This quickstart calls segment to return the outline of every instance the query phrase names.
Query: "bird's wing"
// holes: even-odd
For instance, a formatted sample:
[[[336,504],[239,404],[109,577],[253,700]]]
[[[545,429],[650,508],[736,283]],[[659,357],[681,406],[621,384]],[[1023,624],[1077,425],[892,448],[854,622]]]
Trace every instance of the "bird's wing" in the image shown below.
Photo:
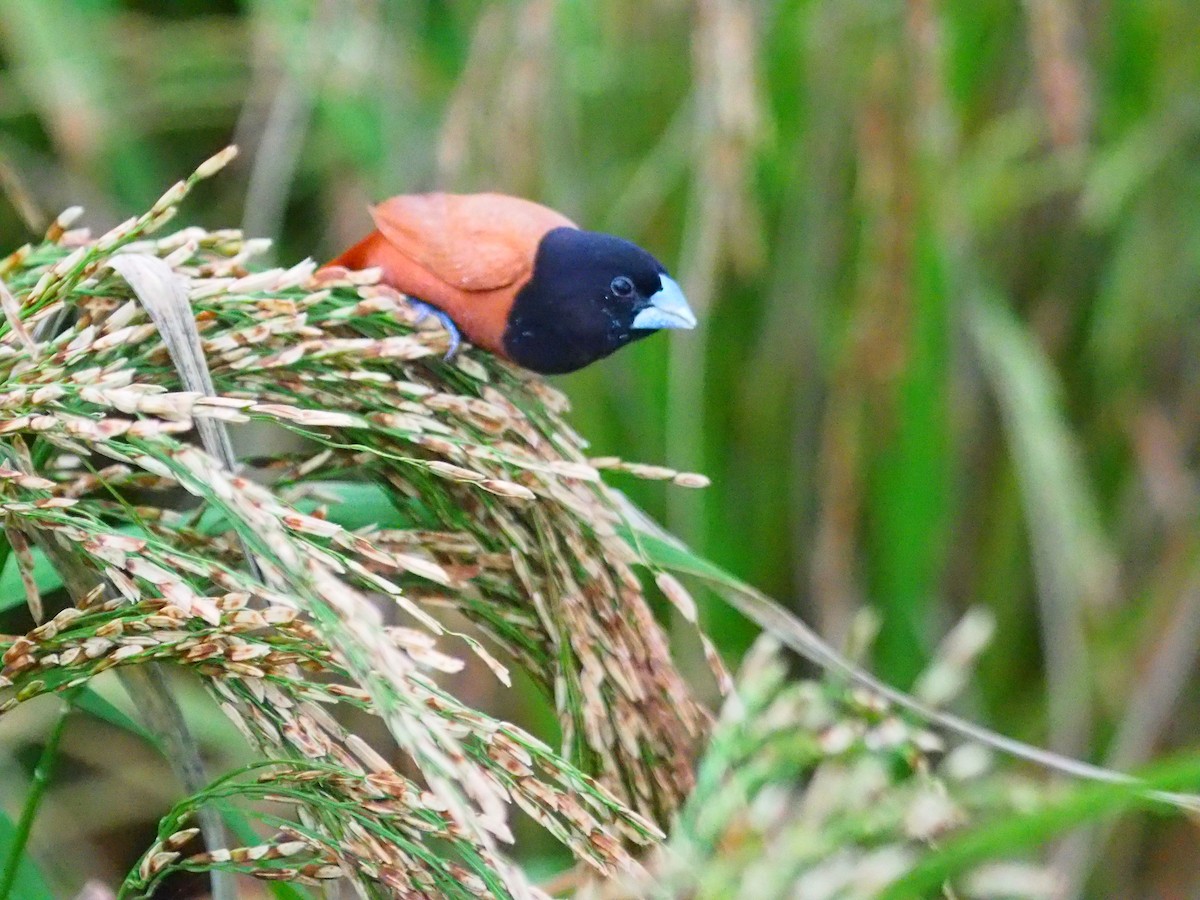
[[[547,231],[560,227],[575,227],[573,223],[557,212],[530,201],[498,194],[461,195],[432,193],[393,197],[373,208],[372,213],[377,229],[394,249],[443,282],[466,292],[495,290],[518,283],[531,273],[538,244]]]

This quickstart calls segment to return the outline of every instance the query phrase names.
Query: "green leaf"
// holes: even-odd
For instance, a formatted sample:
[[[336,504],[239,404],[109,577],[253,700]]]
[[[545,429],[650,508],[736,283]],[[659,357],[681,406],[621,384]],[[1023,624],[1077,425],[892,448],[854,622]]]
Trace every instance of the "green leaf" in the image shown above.
[[[160,740],[153,734],[92,688],[85,685],[77,689],[70,697],[73,706],[117,728],[135,735],[161,751],[162,747]]]
[[[1174,813],[1167,805],[1145,794],[1146,787],[1161,791],[1195,788],[1200,782],[1200,756],[1190,756],[1158,765],[1142,774],[1140,785],[1091,784],[1073,789],[1062,799],[1027,813],[1011,812],[998,821],[992,821],[958,836],[937,844],[903,877],[888,887],[880,896],[880,900],[904,900],[908,898],[940,895],[946,881],[980,863],[1037,847],[1080,826],[1107,816],[1139,808]]]
[[[33,859],[27,852],[22,855],[12,887],[13,896],[26,900],[54,900],[55,895],[50,889],[43,874]],[[0,811],[0,859],[7,859],[17,838],[17,828],[8,816]]]
[[[1017,469],[1032,540],[1047,550],[1046,565],[1054,571],[1053,583],[1060,585],[1063,602],[1075,604],[1104,600],[1112,593],[1115,577],[1113,555],[1103,530],[1078,441],[1063,410],[1059,379],[1051,363],[1030,332],[997,295],[985,295],[968,305],[968,322],[986,374],[1002,410],[1007,438]]]
[[[359,482],[330,482],[325,486],[339,498],[339,502],[328,507],[329,520],[351,530],[374,524],[384,527],[393,527],[405,524],[400,513],[392,502],[387,491],[379,484]]]
[[[354,530],[371,524],[387,528],[404,526],[408,524],[392,502],[386,489],[378,484],[363,482],[328,482],[306,482],[306,487],[317,489],[322,498],[333,496],[333,502],[304,499],[294,504],[296,509],[304,513],[310,513],[319,506],[326,505],[329,520],[349,530]],[[205,510],[196,524],[197,531],[212,534],[231,527],[227,518],[217,509],[210,508]]]
[[[1016,469],[1037,585],[1049,698],[1048,714],[1052,741],[1060,747],[1082,750],[1091,731],[1089,643],[1086,626],[1087,613],[1110,602],[1118,582],[1115,559],[1101,525],[1100,516],[1076,436],[1064,411],[1058,374],[1032,334],[999,297],[985,288],[967,307],[969,330],[1002,413],[1005,436]]]
[[[618,532],[625,541],[641,552],[647,562],[678,573],[693,575],[734,590],[743,590],[743,582],[720,567],[697,555],[685,547],[672,543],[641,530],[619,525]]]
[[[59,713],[50,731],[35,767],[23,801],[21,816],[8,832],[0,877],[0,900],[10,900],[13,896],[13,890],[24,875],[28,859],[28,844],[33,826],[59,761],[59,750],[70,716],[70,706],[66,703],[61,703]],[[28,896],[23,892],[18,892],[17,897]]]
[[[928,225],[923,223],[914,242],[915,270],[908,331],[903,339],[905,367],[897,376],[888,412],[896,418],[879,434],[870,480],[868,521],[873,523],[867,554],[874,605],[883,613],[882,627],[874,648],[879,675],[902,686],[910,685],[929,662],[931,633],[945,556],[952,465],[948,428],[950,351],[950,326],[945,272],[940,253]]]
[[[26,604],[26,598],[19,571],[15,554],[10,553],[0,573],[0,613]],[[41,551],[35,548],[32,551],[34,563],[33,576],[39,590],[43,595],[62,587],[62,580]]]

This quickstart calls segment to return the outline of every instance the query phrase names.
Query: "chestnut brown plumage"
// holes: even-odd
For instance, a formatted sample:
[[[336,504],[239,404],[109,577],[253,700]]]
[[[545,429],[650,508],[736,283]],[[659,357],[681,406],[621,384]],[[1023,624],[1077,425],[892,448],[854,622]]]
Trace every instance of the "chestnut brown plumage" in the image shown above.
[[[664,328],[693,328],[697,322],[678,285],[652,255],[622,238],[580,229],[562,214],[530,201],[494,193],[466,195],[436,193],[395,196],[372,209],[376,230],[328,264],[354,269],[380,267],[384,282],[435,310],[450,330],[456,346],[458,329],[474,344],[532,370],[549,374],[573,371],[610,354],[622,346]]]

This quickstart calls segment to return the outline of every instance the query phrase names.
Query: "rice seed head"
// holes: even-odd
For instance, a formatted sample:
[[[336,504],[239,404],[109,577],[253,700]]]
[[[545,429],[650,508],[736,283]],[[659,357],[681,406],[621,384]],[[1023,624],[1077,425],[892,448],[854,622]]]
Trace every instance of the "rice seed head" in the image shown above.
[[[467,348],[451,366],[438,361],[445,335],[411,328],[407,301],[377,283],[379,273],[315,272],[311,264],[247,273],[262,244],[232,230],[150,235],[168,220],[196,180],[215,174],[236,152],[228,148],[167,191],[150,211],[76,247],[49,243],[5,262],[20,324],[37,334],[30,308],[76,310],[77,316],[42,344],[37,370],[17,347],[0,357],[0,432],[8,443],[38,436],[55,450],[45,471],[0,470],[0,510],[13,525],[48,534],[82,564],[92,580],[72,592],[77,606],[6,647],[4,677],[13,683],[13,704],[47,691],[45,672],[69,668],[73,684],[107,668],[163,660],[199,673],[237,727],[267,756],[312,761],[308,774],[271,769],[271,783],[317,783],[406,835],[429,833],[483,862],[457,880],[475,890],[481,870],[516,896],[532,891],[493,848],[510,837],[510,804],[527,807],[585,861],[602,871],[630,864],[622,842],[658,839],[648,815],[666,819],[690,787],[690,762],[708,720],[676,670],[632,567],[638,558],[618,537],[619,507],[563,417],[567,400],[553,387]],[[320,830],[237,852],[188,856],[187,865],[256,865],[262,877],[331,878],[340,873],[430,891],[449,870],[340,818],[337,835]],[[592,781],[539,741],[462,704],[434,676],[459,670],[473,652],[507,685],[511,666],[520,664],[559,698],[567,749],[597,777]],[[185,286],[213,384],[211,390],[184,389],[173,374],[161,336],[108,263],[117,250],[157,257]],[[320,449],[270,461],[271,486],[227,471],[219,458],[176,437],[254,418],[301,434]],[[378,484],[394,510],[422,509],[423,521],[352,533],[309,499],[306,485]],[[327,714],[330,703],[348,704],[379,717],[423,778],[421,791]],[[176,826],[143,859],[138,876],[150,880],[178,864],[187,829]],[[407,632],[388,628],[368,593],[384,594],[413,619]],[[469,616],[491,643],[450,631],[439,619],[448,605]],[[691,477],[671,470],[620,463],[627,470],[688,485]],[[659,584],[693,620],[694,606],[678,581]],[[196,516],[172,506],[165,494],[183,491],[195,498]],[[309,792],[301,806],[320,823],[320,792]],[[83,472],[82,460],[103,457],[113,464]],[[111,501],[134,490],[150,496],[125,505]]]
[[[195,179],[206,179],[212,177],[228,165],[238,155],[238,149],[236,145],[229,145],[200,164],[195,171]]]

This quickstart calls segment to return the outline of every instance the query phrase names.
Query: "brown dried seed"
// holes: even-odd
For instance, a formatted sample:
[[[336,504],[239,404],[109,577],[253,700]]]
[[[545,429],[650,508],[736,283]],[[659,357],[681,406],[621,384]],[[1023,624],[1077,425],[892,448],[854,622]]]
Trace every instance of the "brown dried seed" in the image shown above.
[[[279,869],[259,869],[250,873],[254,877],[266,881],[291,881],[299,883],[308,883],[299,874],[298,870],[294,868],[281,868]]]
[[[698,489],[706,488],[711,485],[711,481],[708,477],[698,473],[683,472],[678,474],[672,479],[672,483],[678,486],[687,488]]]
[[[597,829],[588,834],[588,842],[603,856],[611,860],[625,860],[628,855],[617,839],[602,829]]]
[[[486,480],[487,476],[466,468],[442,461],[433,461],[426,464],[429,470],[453,480],[467,482],[478,482]]]
[[[60,631],[66,627],[84,614],[83,611],[73,607],[67,607],[62,610],[51,619],[51,623],[55,624],[60,630]]]
[[[269,626],[266,618],[259,610],[247,609],[241,609],[225,616],[225,624],[239,631],[257,630]]]
[[[60,665],[67,667],[73,666],[82,654],[83,656],[83,650],[79,647],[71,647],[64,651],[60,655]]]
[[[0,658],[3,663],[8,664],[14,660],[26,655],[36,647],[35,643],[29,638],[25,636],[18,636]]]
[[[195,171],[195,177],[199,179],[205,179],[214,175],[227,165],[236,157],[238,150],[237,145],[229,145],[200,164]]]
[[[102,637],[92,637],[85,640],[82,647],[85,656],[89,659],[95,659],[107,653],[114,645],[112,641]]]
[[[486,479],[480,482],[480,486],[491,493],[504,497],[526,501],[536,500],[536,494],[528,488],[510,481],[495,479]]]
[[[418,556],[399,553],[393,555],[394,563],[397,567],[434,582],[448,587],[453,583],[448,573],[441,566],[436,563]]]
[[[181,203],[188,193],[188,187],[186,183],[182,181],[178,181],[169,188],[151,207],[151,213],[157,213],[162,212]]]
[[[326,692],[335,697],[342,697],[364,703],[370,702],[372,696],[365,690],[352,686],[336,684],[330,684],[325,686]]]
[[[163,852],[157,848],[162,846],[156,843],[146,854],[143,858],[139,866],[139,875],[142,880],[146,881],[153,877],[157,870],[154,865],[156,856]]]
[[[291,607],[279,605],[271,605],[262,611],[263,618],[268,624],[279,625],[286,625],[295,621],[299,614],[297,610]]]
[[[43,680],[35,680],[28,683],[19,690],[15,696],[16,700],[21,702],[45,692],[46,684]]]
[[[131,658],[131,656],[136,656],[145,652],[146,647],[139,647],[138,644],[126,644],[126,646],[117,648],[110,654],[108,659],[117,662]]]
[[[96,628],[94,633],[97,637],[104,638],[114,638],[123,634],[124,630],[124,622],[119,619],[114,619]]]
[[[313,848],[309,842],[304,840],[293,840],[274,845],[273,849],[272,856],[277,858],[291,856],[309,851]]]
[[[489,747],[489,756],[507,772],[511,775],[522,778],[531,777],[535,774],[532,769],[507,753],[500,752],[497,747]]]
[[[174,833],[164,841],[164,846],[170,849],[177,849],[188,843],[200,833],[200,828],[187,828]]]
[[[40,643],[51,640],[56,637],[59,631],[57,624],[52,620],[32,630],[29,634],[31,638]]]
[[[226,666],[228,672],[232,675],[244,678],[255,679],[261,679],[266,677],[266,672],[261,668],[244,663],[236,662],[229,662]]]
[[[269,654],[271,650],[268,646],[244,643],[239,643],[230,648],[226,655],[228,659],[234,662],[245,662],[249,660],[260,658]]]
[[[584,463],[564,460],[562,461],[554,461],[549,464],[550,470],[560,476],[591,482],[595,482],[600,479],[595,466]]]
[[[194,615],[214,627],[219,626],[221,619],[220,612],[214,603],[206,598],[197,597],[193,602],[190,610]]]
[[[198,662],[222,655],[222,647],[214,641],[204,641],[186,649],[184,653],[184,658],[189,662],[193,663]],[[180,645],[180,650],[184,649],[183,645]]]
[[[676,577],[666,572],[659,572],[655,578],[656,583],[668,600],[684,618],[688,623],[695,624],[697,620],[697,609],[695,601],[687,590]]]

